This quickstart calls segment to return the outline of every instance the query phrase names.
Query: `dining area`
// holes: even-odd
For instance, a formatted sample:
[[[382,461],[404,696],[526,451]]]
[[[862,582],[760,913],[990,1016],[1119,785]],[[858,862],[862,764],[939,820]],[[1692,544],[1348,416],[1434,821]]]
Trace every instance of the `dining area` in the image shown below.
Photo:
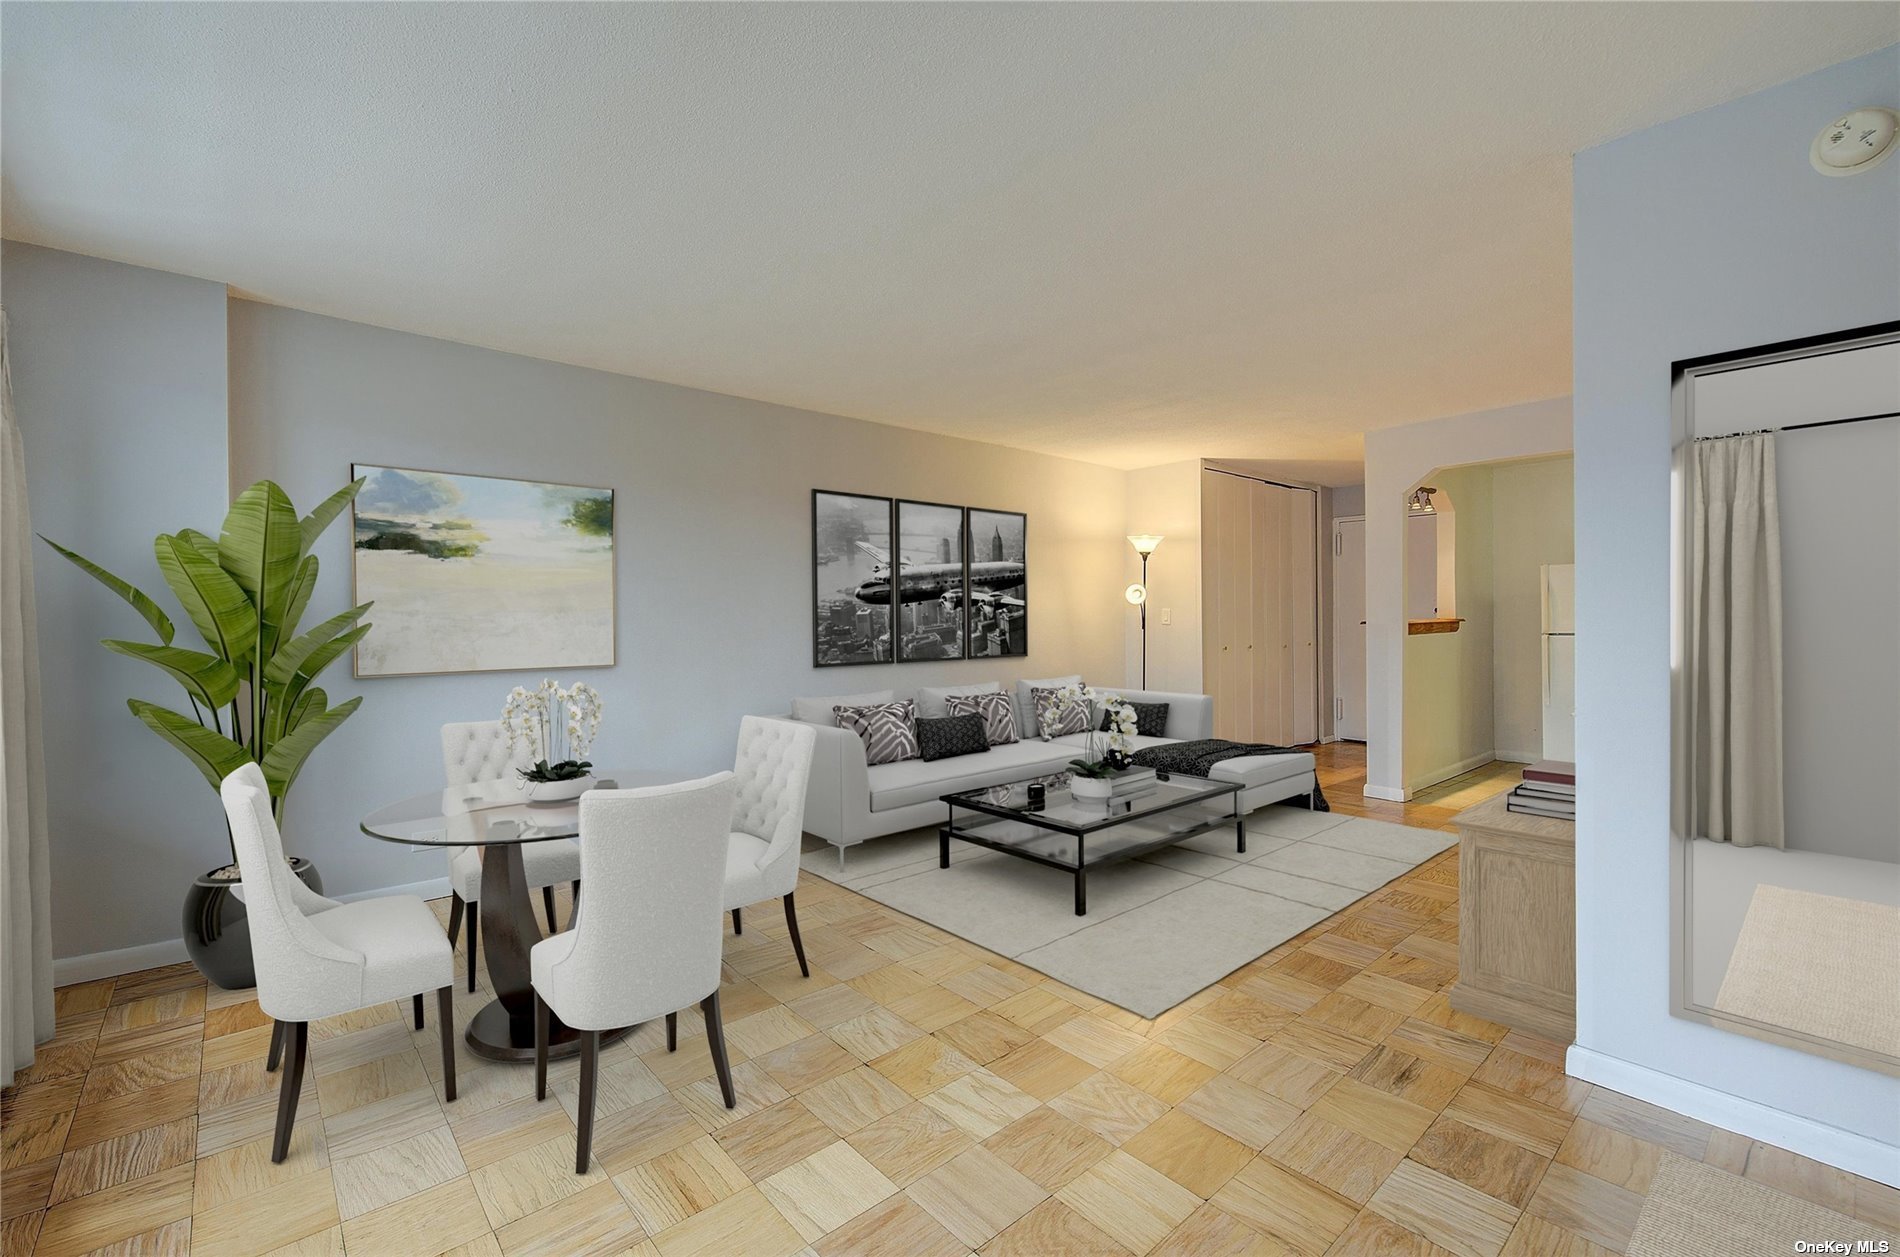
[[[508,732],[503,721],[457,722],[441,727],[441,786],[373,809],[360,822],[365,838],[442,851],[451,888],[445,919],[419,896],[389,895],[343,903],[324,897],[290,874],[262,770],[248,763],[224,777],[219,789],[236,849],[256,969],[256,1003],[271,1025],[269,1051],[258,1067],[277,1080],[270,1163],[281,1165],[297,1156],[296,1122],[311,1066],[311,1027],[396,1002],[418,1042],[434,1039],[436,1097],[447,1113],[458,1103],[457,1067],[481,1069],[485,1108],[512,1086],[539,1105],[548,1102],[550,1073],[573,1079],[574,1174],[588,1175],[604,1053],[641,1028],[663,1026],[665,1050],[709,1060],[719,1102],[729,1111],[737,1105],[720,1000],[725,930],[744,931],[744,908],[779,899],[792,961],[809,978],[794,896],[813,733],[793,722],[749,716],[740,721],[733,769],[686,780],[645,769],[586,774],[551,792],[536,791],[535,764],[547,765],[548,740]],[[680,1012],[700,1024],[681,1033]]]

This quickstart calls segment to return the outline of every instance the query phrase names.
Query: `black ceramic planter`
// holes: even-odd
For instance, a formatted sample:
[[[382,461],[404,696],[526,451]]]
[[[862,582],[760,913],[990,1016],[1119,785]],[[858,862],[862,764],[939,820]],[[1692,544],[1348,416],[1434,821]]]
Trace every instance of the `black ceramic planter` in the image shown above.
[[[197,877],[185,900],[183,912],[183,932],[188,954],[195,967],[213,984],[228,991],[256,986],[246,907],[232,892],[240,883],[234,878],[219,877],[223,869]],[[291,871],[312,890],[321,893],[321,879],[314,865],[299,857],[290,859]]]

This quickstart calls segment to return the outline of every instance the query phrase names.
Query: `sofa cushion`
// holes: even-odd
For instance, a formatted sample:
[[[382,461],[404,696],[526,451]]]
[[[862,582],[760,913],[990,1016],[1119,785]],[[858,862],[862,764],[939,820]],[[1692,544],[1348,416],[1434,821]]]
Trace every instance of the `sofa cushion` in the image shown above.
[[[1062,691],[1037,687],[1031,690],[1033,708],[1038,735],[1045,740],[1077,733],[1086,733],[1089,728],[1089,708],[1086,703],[1078,702],[1065,707],[1060,702]]]
[[[1240,782],[1249,788],[1271,784],[1315,771],[1315,760],[1313,754],[1302,752],[1273,755],[1238,757],[1215,764],[1210,771],[1213,778]]]
[[[995,681],[962,685],[937,687],[920,687],[916,693],[917,714],[921,718],[938,718],[959,713],[950,711],[947,706],[947,699],[952,696],[965,696],[989,693],[1001,693],[1001,684]]]
[[[928,762],[918,759],[873,766],[867,768],[871,811],[878,812],[936,800],[946,794],[1061,772],[1074,754],[1073,748],[1035,741],[993,747],[988,754]]]
[[[913,701],[907,700],[864,706],[840,706],[835,709],[838,725],[857,734],[865,746],[867,766],[919,758]]]
[[[973,714],[917,719],[916,728],[921,760],[933,761],[989,752],[990,747],[982,716]]]
[[[948,709],[952,715],[976,714],[982,718],[989,744],[993,746],[1014,743],[1020,740],[1017,733],[1013,703],[1010,697],[999,692],[971,695],[950,695],[945,700]]]
[[[1151,737],[1164,737],[1169,709],[1169,703],[1140,703],[1120,700],[1127,706],[1133,709],[1137,723],[1137,733]],[[1105,708],[1098,724],[1098,731],[1107,731],[1111,712]]]
[[[893,701],[893,691],[889,689],[861,694],[810,698],[796,698],[792,700],[791,715],[795,721],[832,727],[839,727],[833,709],[839,706],[852,707],[879,705]]]
[[[1078,674],[1072,676],[1021,680],[1016,683],[1014,698],[1019,737],[1025,739],[1040,738],[1040,731],[1036,722],[1032,690],[1037,688],[1058,689],[1081,684],[1081,678]]]

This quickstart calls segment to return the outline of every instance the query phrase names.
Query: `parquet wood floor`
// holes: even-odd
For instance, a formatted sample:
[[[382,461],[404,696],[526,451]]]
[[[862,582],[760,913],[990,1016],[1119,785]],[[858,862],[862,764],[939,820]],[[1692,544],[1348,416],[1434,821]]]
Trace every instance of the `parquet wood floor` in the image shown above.
[[[604,1053],[593,1173],[573,1175],[574,1065],[555,1068],[549,1101],[534,1102],[530,1069],[461,1058],[459,1100],[442,1103],[434,1027],[416,1035],[393,1004],[313,1026],[311,1071],[290,1159],[273,1167],[267,1154],[277,1080],[263,1071],[269,1026],[247,993],[210,990],[187,964],[60,989],[58,1035],[4,1095],[0,1257],[109,1253],[440,1255],[639,1253],[650,1257],[923,1254],[1598,1254],[1623,1248],[1664,1148],[1886,1227],[1900,1217],[1900,1193],[1563,1076],[1563,1047],[1452,1011],[1443,995],[1456,970],[1458,871],[1453,850],[1344,910],[1155,1020],[1143,1020],[817,878],[798,887],[813,976],[800,977],[777,913],[760,910],[726,946],[724,1002],[740,1107],[723,1109],[696,1018],[681,1017],[678,1053],[649,1025]],[[1432,827],[1517,778],[1508,764],[1477,770],[1404,805],[1362,799],[1363,747],[1322,747],[1322,778],[1336,810]],[[458,1020],[490,997],[457,994]]]

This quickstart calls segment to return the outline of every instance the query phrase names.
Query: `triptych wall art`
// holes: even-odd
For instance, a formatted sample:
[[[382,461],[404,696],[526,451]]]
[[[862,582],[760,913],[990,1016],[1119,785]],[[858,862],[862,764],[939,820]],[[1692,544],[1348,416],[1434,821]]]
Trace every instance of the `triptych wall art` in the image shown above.
[[[356,676],[367,678],[417,674],[612,666],[615,662],[614,493],[611,489],[355,464],[351,478],[368,478],[353,504],[353,562],[355,602],[376,602],[376,629],[356,647]]]
[[[814,663],[820,667],[860,664],[1025,655],[1027,651],[1026,518],[1025,514],[823,491],[813,491]]]

